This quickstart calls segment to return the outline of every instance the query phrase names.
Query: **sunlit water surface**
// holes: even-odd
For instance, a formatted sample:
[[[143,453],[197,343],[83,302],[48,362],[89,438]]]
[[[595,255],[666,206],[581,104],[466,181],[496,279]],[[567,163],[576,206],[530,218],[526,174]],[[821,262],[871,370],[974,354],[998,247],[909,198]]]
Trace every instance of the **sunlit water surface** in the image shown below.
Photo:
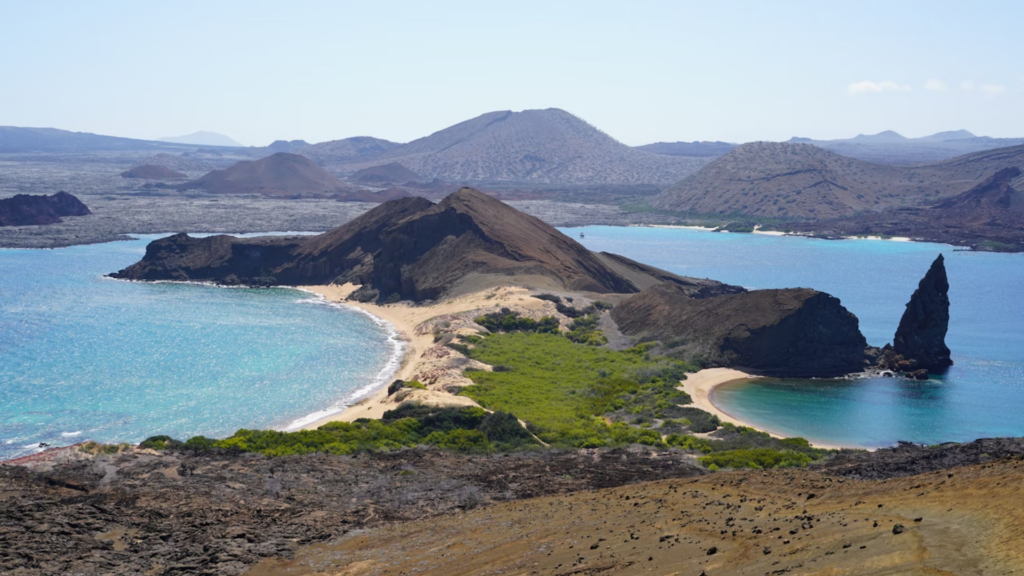
[[[146,236],[137,240],[50,250],[0,250],[0,460],[37,452],[40,444],[65,445],[88,439],[109,442],[136,442],[155,434],[222,437],[240,428],[293,427],[323,411],[339,406],[391,375],[401,346],[388,326],[359,311],[327,304],[310,294],[293,289],[230,289],[188,284],[123,282],[102,277],[140,259],[148,242],[158,236]]]

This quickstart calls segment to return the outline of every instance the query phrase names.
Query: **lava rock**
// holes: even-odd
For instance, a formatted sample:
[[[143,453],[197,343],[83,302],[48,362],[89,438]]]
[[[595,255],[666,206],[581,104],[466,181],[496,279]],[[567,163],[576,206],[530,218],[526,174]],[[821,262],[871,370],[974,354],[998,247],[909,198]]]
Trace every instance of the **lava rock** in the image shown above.
[[[31,195],[19,194],[10,198],[0,199],[0,226],[47,225],[62,222],[61,217],[68,216],[83,216],[92,214],[86,205],[74,196],[64,191],[51,195]]]
[[[953,364],[950,355],[950,351],[945,342],[949,319],[949,300],[948,295],[949,285],[944,264],[944,259],[941,253],[933,263],[909,301],[894,338],[893,350],[904,358],[914,360],[918,369],[941,372]]]

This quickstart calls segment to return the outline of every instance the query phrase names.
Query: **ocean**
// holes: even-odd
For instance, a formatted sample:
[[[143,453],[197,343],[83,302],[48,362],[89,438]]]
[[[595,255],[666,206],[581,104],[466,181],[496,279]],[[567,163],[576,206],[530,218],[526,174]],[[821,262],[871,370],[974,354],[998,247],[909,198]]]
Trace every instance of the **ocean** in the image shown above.
[[[192,284],[122,282],[102,277],[140,259],[152,235],[130,241],[50,250],[0,250],[0,460],[37,452],[40,444],[65,445],[80,441],[137,442],[151,435],[224,437],[241,428],[292,428],[343,406],[390,378],[397,366],[402,346],[388,326],[357,310],[329,304],[314,295],[290,289],[231,289]],[[888,378],[845,380],[759,380],[720,387],[712,399],[725,411],[765,429],[826,444],[868,447],[887,446],[901,440],[928,444],[988,437],[1024,435],[1024,264],[1024,255],[962,252],[943,245],[873,240],[835,241],[680,229],[597,226],[562,230],[594,250],[610,251],[681,274],[711,278],[750,288],[812,287],[834,295],[859,318],[862,331],[873,346],[890,342],[908,299],[936,255],[944,253],[950,281],[951,319],[947,341],[956,364],[947,374],[922,382]]]
[[[752,234],[718,233],[688,229],[595,226],[562,230],[592,250],[610,251],[683,275],[711,278],[751,289],[809,287],[830,293],[859,318],[861,330],[871,345],[881,346],[891,341],[908,300],[937,254],[944,254],[950,283],[951,317],[947,339],[955,364],[946,374],[921,382],[896,378],[873,378],[850,380],[760,380],[719,387],[712,395],[713,402],[727,413],[762,428],[788,436],[801,436],[823,444],[863,447],[882,447],[905,441],[928,444],[970,441],[981,437],[1024,436],[1024,255],[957,251],[947,245],[875,240],[825,240]]]
[[[148,242],[160,236],[146,236],[130,241],[47,250],[0,250],[0,460],[38,452],[42,443],[57,446],[88,440],[107,442],[137,442],[151,435],[166,434],[183,439],[196,435],[223,437],[241,428],[293,428],[338,409],[391,377],[398,366],[402,344],[390,326],[356,309],[326,303],[321,297],[293,289],[221,288],[195,284],[125,282],[102,277],[141,259]]]

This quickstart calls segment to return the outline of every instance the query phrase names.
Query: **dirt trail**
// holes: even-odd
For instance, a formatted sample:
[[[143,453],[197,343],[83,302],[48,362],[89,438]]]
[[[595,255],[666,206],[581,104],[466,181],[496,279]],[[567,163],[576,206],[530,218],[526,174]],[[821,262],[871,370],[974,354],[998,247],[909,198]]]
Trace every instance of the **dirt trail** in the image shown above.
[[[843,574],[1024,574],[1024,461],[1018,458],[889,480],[852,480],[805,470],[783,470],[721,473],[692,479],[670,480],[499,504],[462,513],[351,533],[337,540],[300,548],[292,560],[266,560],[252,569],[249,574],[415,574],[451,576],[477,574],[678,574],[682,575]],[[895,525],[903,525],[902,533],[894,534]]]

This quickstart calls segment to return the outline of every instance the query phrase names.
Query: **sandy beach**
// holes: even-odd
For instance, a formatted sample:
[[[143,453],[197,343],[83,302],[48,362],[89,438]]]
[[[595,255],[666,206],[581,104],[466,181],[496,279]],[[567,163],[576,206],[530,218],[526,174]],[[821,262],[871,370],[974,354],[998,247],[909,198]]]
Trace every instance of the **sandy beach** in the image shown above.
[[[552,303],[532,297],[528,289],[517,287],[498,287],[461,296],[428,306],[413,305],[407,302],[381,305],[345,300],[359,286],[347,285],[306,286],[302,289],[321,295],[329,301],[341,303],[363,310],[392,324],[407,345],[402,363],[393,379],[418,380],[427,386],[427,390],[410,389],[402,395],[401,400],[415,400],[426,404],[446,406],[477,406],[473,400],[446,392],[444,388],[454,385],[472,385],[472,381],[460,374],[467,364],[480,369],[490,369],[485,365],[468,360],[440,343],[435,343],[430,321],[455,322],[459,314],[476,310],[489,311],[503,307],[509,307],[534,316],[553,315],[555,311]],[[389,397],[386,384],[342,412],[326,416],[303,427],[305,429],[314,429],[330,421],[353,421],[359,418],[381,418],[386,411],[394,409],[400,402],[395,395]],[[475,330],[459,329],[454,333],[475,333]]]

